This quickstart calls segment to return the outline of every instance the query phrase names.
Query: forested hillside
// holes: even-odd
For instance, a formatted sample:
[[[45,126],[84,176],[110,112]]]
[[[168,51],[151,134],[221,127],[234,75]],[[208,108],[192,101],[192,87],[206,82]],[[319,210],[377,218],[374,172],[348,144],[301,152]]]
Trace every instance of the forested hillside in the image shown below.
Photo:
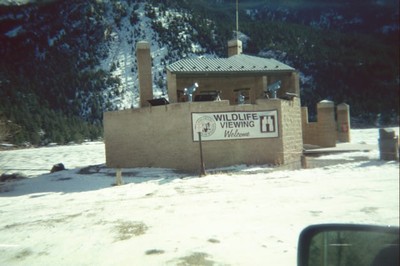
[[[398,123],[399,109],[399,10],[397,1],[344,1],[321,1],[309,0],[297,1],[293,0],[281,1],[249,1],[240,1],[239,26],[246,53],[278,59],[294,67],[300,71],[302,79],[301,90],[302,104],[311,108],[313,113],[316,102],[326,99],[339,103],[344,102],[350,104],[353,120],[359,125],[368,126],[379,124]],[[204,17],[210,18],[218,24],[219,35],[224,41],[231,38],[235,23],[235,1],[203,1],[197,1],[198,11]]]
[[[219,0],[107,1],[53,0],[21,5],[0,5],[0,140],[18,144],[45,145],[52,142],[65,143],[102,137],[102,115],[104,111],[136,107],[138,94],[137,66],[135,60],[135,43],[140,40],[148,40],[152,45],[154,91],[156,95],[166,91],[165,66],[183,57],[200,56],[225,57],[227,41],[235,36],[235,1]],[[239,5],[239,38],[244,42],[244,53],[278,59],[298,69],[301,77],[301,96],[303,105],[313,108],[318,101],[326,99],[350,104],[353,121],[359,125],[370,126],[381,124],[397,123],[399,111],[399,17],[397,1],[315,1],[311,0],[263,1],[240,0]]]
[[[101,99],[97,93],[107,86],[112,87],[119,83],[109,73],[97,67],[101,59],[104,27],[100,24],[94,23],[87,14],[93,11],[90,5],[82,4],[77,1],[61,1],[54,4],[2,7],[0,12],[2,31],[0,37],[1,44],[0,51],[1,60],[0,71],[1,78],[0,103],[0,112],[3,124],[8,125],[7,139],[15,144],[23,143],[37,145],[53,142],[64,143],[71,141],[81,141],[86,138],[92,139],[101,136]],[[87,108],[92,115],[87,115],[82,111]],[[85,101],[90,103],[86,108],[81,104]]]

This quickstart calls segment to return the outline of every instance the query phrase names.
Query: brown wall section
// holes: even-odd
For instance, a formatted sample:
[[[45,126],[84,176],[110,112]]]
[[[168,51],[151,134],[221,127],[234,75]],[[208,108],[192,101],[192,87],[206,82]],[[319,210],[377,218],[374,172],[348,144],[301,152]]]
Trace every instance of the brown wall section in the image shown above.
[[[310,144],[319,146],[324,147],[336,147],[336,126],[334,110],[334,103],[330,101],[322,101],[317,104],[317,122],[308,123],[308,111],[306,107],[302,107],[303,125],[303,142],[306,144]]]
[[[240,164],[258,165],[262,164],[289,165],[296,168],[300,168],[300,159],[302,151],[301,117],[300,112],[300,102],[298,98],[290,101],[276,99],[272,100],[261,99],[254,105],[230,105],[228,101],[212,102],[201,102],[183,103],[111,112],[104,113],[104,129],[106,152],[106,163],[108,167],[121,168],[146,167],[163,167],[184,170],[195,171],[199,169],[199,143],[192,140],[191,112],[198,112],[261,111],[278,110],[279,137],[258,139],[213,141],[203,142],[204,159],[207,169]]]
[[[337,139],[341,142],[350,142],[350,121],[349,106],[346,104],[342,104],[338,105],[336,114],[337,118],[337,123],[335,119],[335,110],[333,102],[324,100],[317,104],[317,122],[308,122],[308,111],[307,107],[302,107],[302,119],[303,141],[304,144],[316,145],[322,147],[335,147]]]

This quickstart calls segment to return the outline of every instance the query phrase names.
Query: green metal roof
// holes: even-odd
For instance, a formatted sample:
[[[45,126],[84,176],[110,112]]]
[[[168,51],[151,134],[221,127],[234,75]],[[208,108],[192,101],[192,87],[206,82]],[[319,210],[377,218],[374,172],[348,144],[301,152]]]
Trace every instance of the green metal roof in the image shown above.
[[[294,71],[295,69],[274,59],[269,59],[241,54],[239,55],[235,55],[228,58],[201,58],[183,59],[171,64],[167,66],[167,69],[173,73],[184,73],[188,74],[205,73],[250,73],[290,71]]]

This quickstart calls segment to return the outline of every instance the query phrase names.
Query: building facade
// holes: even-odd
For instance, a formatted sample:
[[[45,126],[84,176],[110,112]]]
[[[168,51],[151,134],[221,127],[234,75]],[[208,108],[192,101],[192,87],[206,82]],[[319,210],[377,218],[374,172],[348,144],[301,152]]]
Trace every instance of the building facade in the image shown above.
[[[298,73],[293,68],[275,60],[241,54],[241,41],[230,42],[230,57],[209,59],[201,58],[180,60],[167,67],[168,105],[145,106],[145,101],[153,99],[141,99],[141,108],[104,113],[104,131],[106,151],[106,166],[116,168],[153,167],[171,168],[188,171],[197,171],[200,167],[199,141],[201,140],[206,168],[216,168],[240,164],[255,165],[283,165],[289,168],[300,168],[303,143]],[[187,89],[194,84],[198,85],[192,95],[189,101]],[[215,100],[202,96],[215,95],[216,91],[219,96]],[[272,85],[276,91],[276,98],[270,90]],[[140,92],[141,98],[151,94]],[[148,90],[148,86],[139,88]],[[147,46],[141,43],[141,47]]]

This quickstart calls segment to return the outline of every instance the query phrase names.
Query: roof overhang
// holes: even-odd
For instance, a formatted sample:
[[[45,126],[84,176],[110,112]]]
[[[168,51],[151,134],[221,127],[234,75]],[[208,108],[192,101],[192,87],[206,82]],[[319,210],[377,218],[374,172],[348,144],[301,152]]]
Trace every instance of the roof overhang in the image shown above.
[[[167,70],[174,74],[185,75],[194,75],[209,76],[213,75],[218,76],[245,75],[264,75],[282,73],[290,73],[295,71],[295,69],[287,65],[276,60],[240,54],[226,58],[203,58],[183,59],[167,66]]]

